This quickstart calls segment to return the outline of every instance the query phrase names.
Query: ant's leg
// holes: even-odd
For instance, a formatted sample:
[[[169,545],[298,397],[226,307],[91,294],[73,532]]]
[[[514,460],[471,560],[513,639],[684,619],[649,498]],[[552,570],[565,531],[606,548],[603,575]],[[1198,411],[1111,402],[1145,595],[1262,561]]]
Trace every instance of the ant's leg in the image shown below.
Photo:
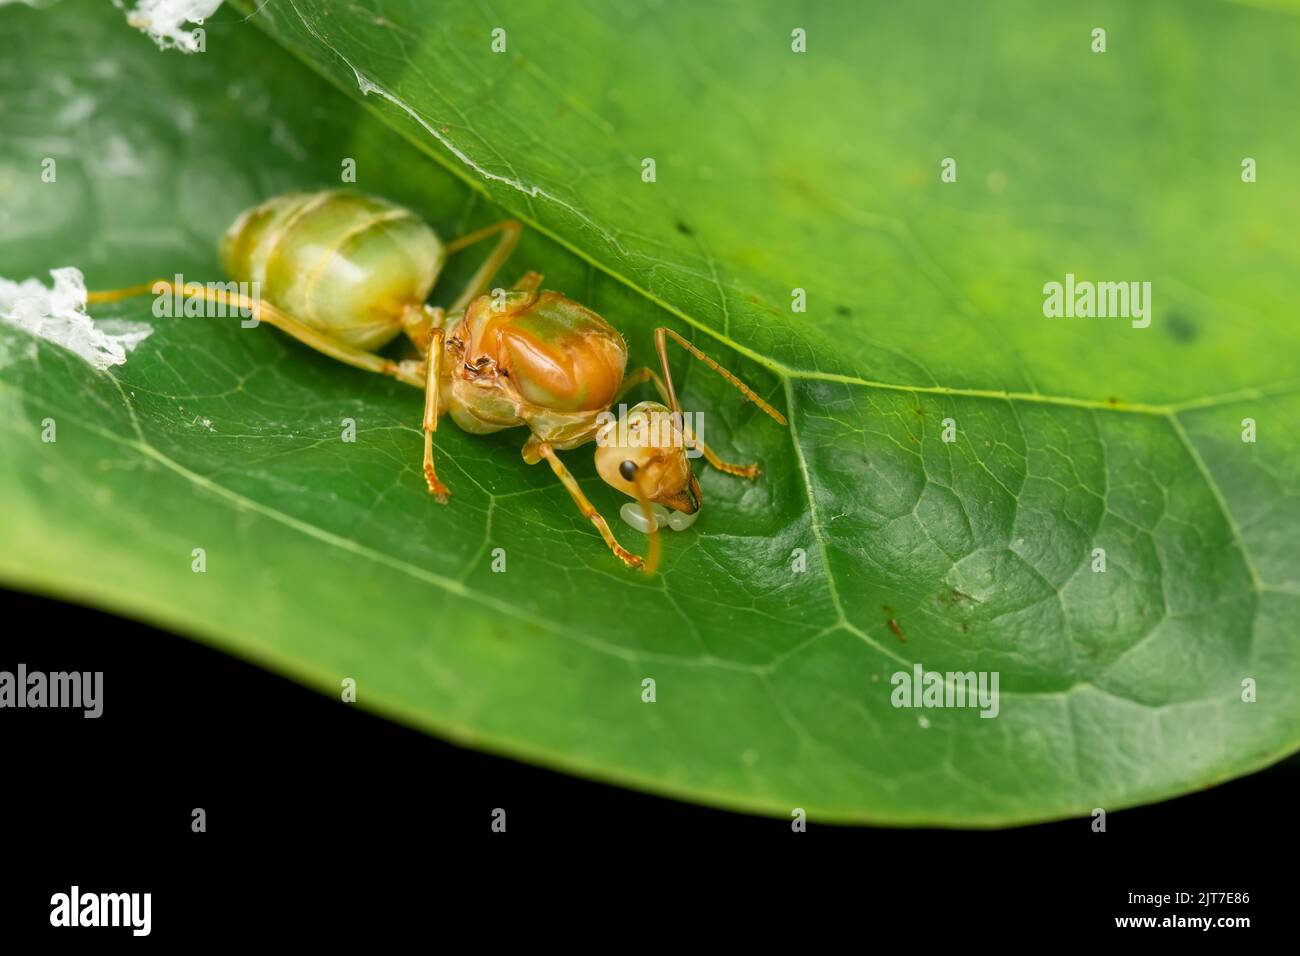
[[[397,362],[339,341],[301,322],[267,302],[208,288],[186,287],[167,280],[123,289],[91,292],[87,296],[88,304],[110,302],[151,292],[157,295],[169,288],[178,296],[198,294],[207,300],[243,309],[258,320],[278,328],[318,352],[360,369],[393,377],[407,384],[423,388],[426,382],[420,372],[418,362]]]
[[[699,445],[705,458],[712,467],[727,474],[753,480],[757,478],[762,474],[762,470],[757,463],[741,464],[729,462],[723,459],[706,443],[696,439],[689,426],[684,426],[688,442]]]
[[[644,366],[627,375],[611,402],[611,407],[619,402],[634,388],[646,382],[655,381],[656,386],[662,396],[666,398],[661,379],[648,367]]]
[[[724,460],[706,443],[697,439],[683,418],[683,429],[688,442],[700,447],[705,458],[712,467],[725,473],[749,479],[756,479],[761,473],[761,469],[756,463],[744,465],[729,462]],[[660,376],[651,369],[644,366],[627,377],[611,404],[617,404],[631,388],[649,381],[653,381],[661,398],[666,402],[670,401],[668,390]]]
[[[513,252],[522,232],[522,226],[517,220],[504,220],[456,239],[446,246],[448,256],[498,233],[502,233],[498,243],[471,279],[455,302],[447,309],[448,315],[462,312],[475,299],[486,292],[493,277]]]
[[[543,442],[536,445],[536,449],[540,456],[546,459],[555,474],[564,485],[584,516],[591,520],[612,552],[631,568],[640,568],[648,575],[653,573],[657,564],[657,555],[652,544],[651,558],[649,562],[636,555],[629,552],[618,543],[605,520],[587,498],[574,478],[558,457],[551,445]],[[654,545],[657,545],[657,535],[652,535]]]
[[[421,354],[428,352],[431,332],[444,326],[445,314],[443,309],[425,304],[421,306],[408,306],[403,312],[399,321],[403,332]]]
[[[446,504],[451,491],[436,477],[433,458],[433,433],[437,428],[439,413],[439,382],[443,350],[446,332],[441,327],[432,331],[426,362],[425,407],[423,422],[424,436],[423,469],[429,492],[440,504]]]
[[[512,291],[520,291],[533,292],[537,290],[543,280],[542,274],[534,271],[529,271],[522,276],[512,287]]]
[[[655,331],[656,348],[660,359],[667,390],[667,396],[671,410],[677,412],[681,411],[675,392],[666,354],[666,336],[670,336],[694,357],[702,361],[735,387],[748,399],[754,403],[781,425],[787,425],[785,417],[755,393],[737,377],[675,332],[665,327],[658,327]]]

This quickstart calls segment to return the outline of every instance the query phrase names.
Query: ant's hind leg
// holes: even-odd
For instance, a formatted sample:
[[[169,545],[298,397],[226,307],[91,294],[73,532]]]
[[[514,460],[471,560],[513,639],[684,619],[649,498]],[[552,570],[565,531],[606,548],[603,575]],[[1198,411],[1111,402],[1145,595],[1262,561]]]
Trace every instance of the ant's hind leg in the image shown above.
[[[472,277],[460,295],[447,310],[448,315],[462,312],[475,299],[486,292],[494,276],[512,253],[522,233],[522,226],[517,220],[504,220],[458,238],[447,245],[445,252],[450,255],[498,233],[502,234],[499,241],[487,258]]]
[[[446,332],[441,327],[432,330],[426,361],[425,408],[423,421],[424,437],[423,469],[429,492],[441,504],[447,504],[450,491],[436,476],[433,457],[433,434],[437,428],[439,413],[439,383],[442,357]]]
[[[605,520],[587,498],[576,481],[548,443],[537,443],[536,448],[539,455],[545,458],[555,474],[564,485],[584,516],[591,520],[612,552],[629,567],[643,569],[648,574],[653,573],[653,567],[646,565],[644,559],[628,551],[618,543]]]
[[[178,296],[199,295],[205,299],[225,306],[228,314],[234,315],[236,307],[258,321],[274,326],[318,352],[359,369],[389,376],[416,387],[423,387],[425,383],[417,362],[397,362],[350,345],[306,325],[266,301],[195,285],[183,286],[167,280],[121,289],[88,292],[87,304],[112,302],[133,296],[151,293],[158,294],[170,289]]]

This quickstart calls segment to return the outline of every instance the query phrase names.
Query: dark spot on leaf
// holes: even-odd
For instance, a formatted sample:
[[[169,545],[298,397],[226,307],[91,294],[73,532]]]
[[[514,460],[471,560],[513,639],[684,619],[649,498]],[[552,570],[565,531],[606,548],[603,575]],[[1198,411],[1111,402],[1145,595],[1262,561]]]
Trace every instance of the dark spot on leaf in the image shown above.
[[[677,230],[682,234],[688,236],[694,236],[694,230],[687,224],[681,221],[677,221],[676,226]]]
[[[1199,334],[1199,329],[1193,322],[1180,312],[1175,311],[1169,314],[1162,323],[1169,336],[1179,343],[1188,343],[1196,339]]]
[[[748,301],[762,308],[766,311],[775,316],[783,316],[781,310],[757,296],[750,295],[746,297]]]
[[[835,309],[836,315],[843,317],[848,317],[852,315],[852,310],[848,307],[844,305],[838,305]]]

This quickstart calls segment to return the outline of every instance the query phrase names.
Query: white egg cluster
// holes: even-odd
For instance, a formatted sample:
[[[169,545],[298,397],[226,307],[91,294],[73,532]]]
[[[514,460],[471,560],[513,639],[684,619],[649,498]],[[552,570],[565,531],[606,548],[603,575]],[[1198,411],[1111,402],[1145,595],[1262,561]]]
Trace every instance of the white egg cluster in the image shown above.
[[[657,522],[656,527],[660,529],[667,527],[674,531],[682,531],[690,527],[699,516],[699,512],[688,514],[674,510],[670,510],[659,504],[651,504],[651,511]],[[649,533],[648,523],[640,504],[634,501],[628,501],[621,506],[620,514],[625,523],[643,533]]]

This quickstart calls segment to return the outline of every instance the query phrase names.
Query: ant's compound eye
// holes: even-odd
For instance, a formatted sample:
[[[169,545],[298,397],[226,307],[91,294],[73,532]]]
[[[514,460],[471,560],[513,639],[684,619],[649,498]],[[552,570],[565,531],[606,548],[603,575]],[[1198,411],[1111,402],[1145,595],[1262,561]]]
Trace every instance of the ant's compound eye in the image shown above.
[[[637,464],[631,460],[624,460],[619,467],[619,473],[627,482],[633,482],[637,469]]]

